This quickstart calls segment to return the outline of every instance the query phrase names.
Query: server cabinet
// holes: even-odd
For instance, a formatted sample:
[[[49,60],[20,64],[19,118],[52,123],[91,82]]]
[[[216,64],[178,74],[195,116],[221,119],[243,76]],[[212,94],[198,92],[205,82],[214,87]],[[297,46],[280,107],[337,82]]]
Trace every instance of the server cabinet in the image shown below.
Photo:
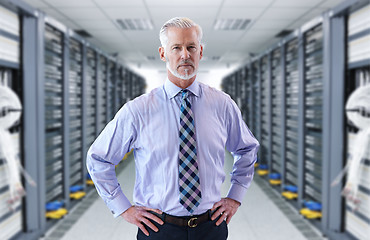
[[[271,150],[271,133],[270,129],[271,125],[271,99],[270,64],[270,55],[266,55],[261,58],[261,83],[260,81],[261,87],[261,120],[260,127],[261,125],[260,150],[259,150],[261,162],[268,164],[269,168],[271,167],[271,156],[270,158]]]
[[[281,175],[282,163],[281,155],[282,141],[281,129],[282,127],[282,104],[283,92],[283,87],[282,78],[281,71],[282,73],[281,60],[281,48],[279,47],[272,51],[271,58],[271,121],[272,129],[271,133],[272,145],[271,149],[272,153],[271,170],[272,173],[277,173]]]
[[[347,75],[348,77],[346,83],[348,95],[358,88],[370,84],[370,21],[369,17],[370,11],[370,5],[368,4],[350,13],[346,20],[347,28]],[[345,201],[345,230],[357,239],[364,239],[368,238],[370,231],[370,174],[370,146],[368,146],[361,161],[359,175],[358,195],[356,196],[360,202],[357,207],[353,201]],[[360,130],[365,130],[358,128],[355,123],[347,120],[346,128],[347,156],[347,161],[351,161],[358,151],[356,144],[356,139]],[[361,113],[360,108],[358,113],[365,117],[369,117],[369,113],[365,110]]]
[[[123,104],[125,101],[126,100],[124,96],[128,85],[124,84],[125,80],[125,69],[121,66],[119,66],[118,69],[118,75],[116,81],[116,102],[115,107],[116,105],[116,111],[118,111],[123,105]]]
[[[108,87],[108,100],[109,106],[107,109],[107,122],[108,122],[113,119],[114,116],[116,112],[116,102],[115,104],[116,90],[115,83],[117,75],[116,63],[113,61],[109,61],[108,69],[109,73]]]
[[[11,89],[21,100],[21,85],[19,80],[20,74],[20,20],[18,14],[5,8],[0,5],[0,86],[5,86]],[[0,150],[0,239],[8,239],[15,236],[21,232],[23,223],[22,219],[23,211],[22,212],[23,205],[21,200],[11,199],[15,202],[9,202],[11,196],[12,198],[9,186],[9,171],[7,167],[6,155]],[[21,124],[22,124],[21,119],[16,122],[8,129],[3,129],[11,134],[11,144],[17,153],[17,157],[22,163],[22,154],[21,139],[23,130]],[[5,109],[0,109],[0,127],[2,128],[1,124],[8,115],[11,114],[10,109],[3,108]]]
[[[96,95],[97,63],[97,54],[95,50],[91,47],[87,47],[86,52],[86,83],[85,87],[86,95],[86,119],[85,123],[86,127],[86,149],[90,149],[89,148],[95,139],[97,133],[96,124],[97,108],[96,99],[97,99]]]
[[[258,140],[262,139],[261,138],[261,128],[260,124],[261,120],[261,100],[260,102],[261,89],[259,67],[259,61],[256,61],[251,64],[252,88],[252,100],[253,104],[251,109],[252,115],[252,124],[251,128],[253,133]],[[259,155],[259,162],[261,162],[260,156],[260,152]]]
[[[303,140],[304,158],[303,167],[304,177],[303,194],[302,198],[307,201],[311,200],[322,204],[322,173],[323,159],[322,155],[323,135],[322,131],[323,115],[323,48],[323,33],[322,24],[319,25],[306,32],[303,37],[304,45],[304,88],[302,92],[304,95],[303,99],[304,105],[304,110],[303,121],[304,125],[303,134],[304,132]]]
[[[299,86],[298,61],[298,38],[295,37],[287,42],[285,46],[285,59],[284,57],[285,65],[285,80],[285,130],[285,149],[284,147],[285,155],[284,163],[285,171],[282,175],[283,175],[283,183],[286,185],[291,185],[297,187],[298,179],[298,110]]]
[[[239,96],[238,101],[240,101],[240,108],[243,120],[247,123],[248,123],[247,119],[249,118],[249,113],[248,104],[249,102],[247,98],[249,93],[247,92],[249,88],[249,81],[248,83],[249,78],[247,78],[247,74],[248,70],[247,67],[242,67],[239,72],[240,78],[240,80],[238,88],[239,92]]]
[[[99,58],[99,64],[97,90],[98,101],[97,108],[98,119],[97,128],[97,134],[99,134],[104,127],[106,123],[107,115],[107,81],[108,83],[107,74],[108,74],[107,67],[107,59],[105,56],[101,55],[97,58]]]
[[[83,162],[84,164],[83,143],[83,132],[82,128],[83,122],[83,73],[83,44],[78,40],[71,37],[69,40],[69,101],[68,99],[69,107],[69,169],[69,187],[78,186],[84,186],[84,170]]]
[[[64,175],[64,166],[63,143],[68,139],[64,139],[63,128],[63,118],[65,113],[63,110],[64,93],[63,89],[64,83],[63,84],[64,72],[63,70],[64,64],[63,48],[64,44],[64,35],[61,31],[47,23],[46,22],[44,33],[44,81],[43,85],[44,95],[44,128],[44,157],[45,165],[44,169],[45,183],[44,191],[46,204],[55,201],[60,201],[65,199],[65,187],[64,180],[67,176]],[[48,219],[48,222],[53,220]]]
[[[254,103],[253,102],[253,89],[252,91],[253,86],[252,79],[252,75],[251,64],[248,64],[245,68],[245,74],[246,88],[242,93],[245,100],[245,111],[244,119],[250,129],[253,129],[253,113],[252,111],[253,107],[252,107]]]

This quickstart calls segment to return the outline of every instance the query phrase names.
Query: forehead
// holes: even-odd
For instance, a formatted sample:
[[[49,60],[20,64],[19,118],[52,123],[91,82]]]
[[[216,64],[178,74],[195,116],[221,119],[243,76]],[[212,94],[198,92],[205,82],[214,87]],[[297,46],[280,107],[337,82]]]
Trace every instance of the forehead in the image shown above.
[[[167,29],[168,44],[170,45],[177,44],[181,44],[198,43],[198,35],[196,27],[187,28],[183,28],[171,27]]]

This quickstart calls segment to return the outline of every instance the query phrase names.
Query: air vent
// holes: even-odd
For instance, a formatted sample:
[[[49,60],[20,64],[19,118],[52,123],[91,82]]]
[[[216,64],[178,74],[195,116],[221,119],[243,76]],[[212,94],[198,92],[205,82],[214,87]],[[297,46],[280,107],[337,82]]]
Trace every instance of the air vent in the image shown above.
[[[87,32],[88,31],[82,30],[73,30],[82,37],[86,38],[90,38],[93,36]]]
[[[152,61],[156,60],[155,56],[147,56],[147,60]]]
[[[282,38],[288,35],[293,31],[291,30],[283,30],[281,31],[277,34],[274,36],[277,38]]]
[[[150,20],[146,19],[117,19],[117,22],[123,30],[137,30],[141,31],[146,30],[151,30],[153,29],[153,25]]]
[[[214,29],[217,30],[226,30],[230,31],[239,30],[245,30],[251,21],[250,19],[218,19],[215,23],[214,25]]]

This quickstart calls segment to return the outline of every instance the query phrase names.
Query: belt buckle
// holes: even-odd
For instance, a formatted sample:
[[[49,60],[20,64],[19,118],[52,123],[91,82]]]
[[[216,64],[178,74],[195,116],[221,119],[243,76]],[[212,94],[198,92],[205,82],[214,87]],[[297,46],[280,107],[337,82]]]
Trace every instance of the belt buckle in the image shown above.
[[[194,218],[189,219],[188,223],[188,227],[192,228],[197,227],[197,223],[194,222],[199,218],[195,217],[192,217]]]

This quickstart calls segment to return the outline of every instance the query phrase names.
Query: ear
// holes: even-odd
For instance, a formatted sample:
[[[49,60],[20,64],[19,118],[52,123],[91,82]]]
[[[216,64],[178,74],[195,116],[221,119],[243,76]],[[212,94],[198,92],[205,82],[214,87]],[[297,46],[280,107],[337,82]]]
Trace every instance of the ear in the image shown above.
[[[203,55],[203,45],[200,45],[200,59],[202,59]]]
[[[165,62],[166,62],[165,53],[164,47],[160,46],[162,47],[159,47],[158,52],[159,50],[160,59]]]

